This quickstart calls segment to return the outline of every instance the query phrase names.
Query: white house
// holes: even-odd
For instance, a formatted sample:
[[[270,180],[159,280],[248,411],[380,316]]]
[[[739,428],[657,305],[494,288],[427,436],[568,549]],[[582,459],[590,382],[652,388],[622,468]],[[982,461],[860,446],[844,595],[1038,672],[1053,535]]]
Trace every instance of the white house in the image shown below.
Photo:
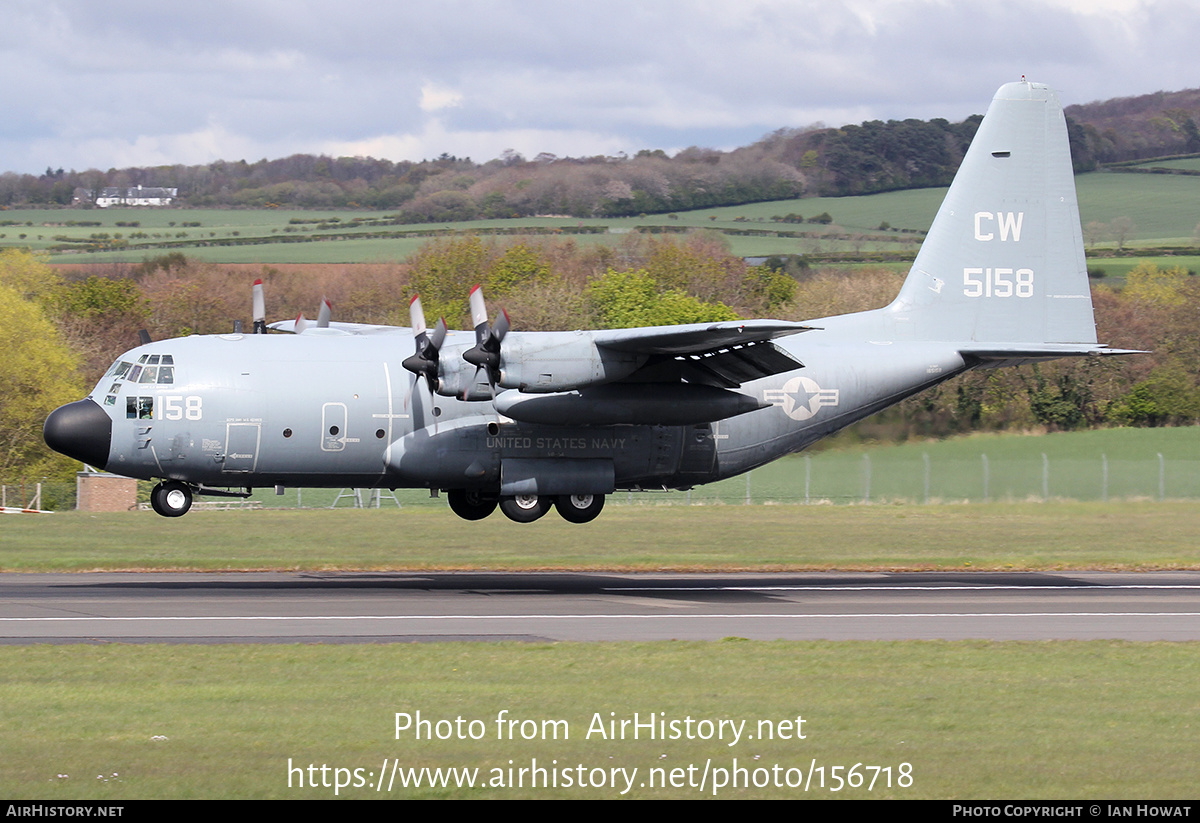
[[[139,185],[130,188],[109,187],[102,189],[94,201],[96,206],[104,208],[111,206],[169,206],[178,193],[177,188],[145,187]],[[81,199],[92,200],[93,190],[84,190]]]

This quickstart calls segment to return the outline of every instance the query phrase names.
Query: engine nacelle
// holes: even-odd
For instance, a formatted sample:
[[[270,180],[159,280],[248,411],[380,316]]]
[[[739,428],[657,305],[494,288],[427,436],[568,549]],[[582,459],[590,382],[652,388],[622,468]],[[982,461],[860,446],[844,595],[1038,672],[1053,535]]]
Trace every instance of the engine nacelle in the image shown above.
[[[648,356],[598,347],[590,331],[545,333],[509,333],[504,339],[501,350],[498,389],[515,389],[529,393],[548,393],[570,391],[587,386],[621,380],[644,364]],[[487,371],[463,360],[463,354],[470,346],[457,345],[444,347],[439,358],[437,394],[478,401],[491,400]]]
[[[543,333],[535,335],[511,333],[505,338],[502,351],[499,385],[504,388],[517,389],[524,392],[541,393],[569,391],[591,385],[621,380],[645,363],[647,356],[597,347],[592,332],[577,331],[573,332]]]

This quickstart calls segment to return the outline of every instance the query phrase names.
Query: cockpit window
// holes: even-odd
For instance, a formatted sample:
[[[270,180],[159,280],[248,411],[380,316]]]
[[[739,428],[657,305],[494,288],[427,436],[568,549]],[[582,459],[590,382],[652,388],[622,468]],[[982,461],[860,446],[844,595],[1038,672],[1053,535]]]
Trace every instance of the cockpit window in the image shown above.
[[[122,380],[130,384],[175,385],[173,354],[144,354],[139,357],[136,365],[128,361],[120,360],[113,364],[109,371],[114,380],[111,384],[104,399],[104,405],[115,406],[123,385]],[[141,398],[127,398],[127,416],[131,419],[147,419],[153,398]],[[139,405],[143,400],[146,408]]]
[[[127,419],[142,419],[144,420],[153,418],[153,397],[147,396],[128,396],[126,399],[126,415]]]

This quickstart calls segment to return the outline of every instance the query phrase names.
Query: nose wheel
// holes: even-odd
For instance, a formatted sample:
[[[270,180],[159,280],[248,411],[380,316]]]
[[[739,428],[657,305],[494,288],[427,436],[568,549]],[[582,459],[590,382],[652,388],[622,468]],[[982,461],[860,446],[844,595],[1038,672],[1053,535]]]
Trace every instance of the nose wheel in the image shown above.
[[[152,489],[150,499],[151,505],[155,512],[162,516],[169,517],[179,517],[186,513],[191,507],[193,495],[191,489],[186,485],[178,481],[165,481],[159,483]]]

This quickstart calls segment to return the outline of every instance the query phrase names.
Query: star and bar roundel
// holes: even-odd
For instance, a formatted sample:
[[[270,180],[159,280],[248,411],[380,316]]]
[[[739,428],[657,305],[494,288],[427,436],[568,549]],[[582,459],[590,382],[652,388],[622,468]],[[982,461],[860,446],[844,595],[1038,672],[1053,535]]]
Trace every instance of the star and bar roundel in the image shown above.
[[[816,381],[806,376],[796,376],[786,382],[782,388],[766,390],[763,396],[764,402],[780,406],[789,417],[796,420],[806,420],[814,417],[822,407],[836,407],[839,402],[839,389],[822,389]]]

